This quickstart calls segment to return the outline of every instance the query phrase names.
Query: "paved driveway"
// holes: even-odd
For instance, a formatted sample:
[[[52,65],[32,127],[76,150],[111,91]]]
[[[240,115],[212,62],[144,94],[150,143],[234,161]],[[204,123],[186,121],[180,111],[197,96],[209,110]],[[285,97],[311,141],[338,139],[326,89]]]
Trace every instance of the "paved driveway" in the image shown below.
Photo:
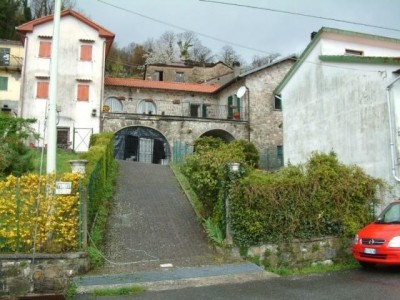
[[[156,270],[160,268],[160,264],[170,263],[174,266],[194,266],[211,264],[222,261],[215,252],[208,244],[206,235],[201,226],[196,220],[195,214],[190,203],[181,189],[171,169],[167,166],[126,161],[119,161],[119,175],[116,193],[110,214],[105,249],[105,255],[110,260],[99,273],[115,273]]]

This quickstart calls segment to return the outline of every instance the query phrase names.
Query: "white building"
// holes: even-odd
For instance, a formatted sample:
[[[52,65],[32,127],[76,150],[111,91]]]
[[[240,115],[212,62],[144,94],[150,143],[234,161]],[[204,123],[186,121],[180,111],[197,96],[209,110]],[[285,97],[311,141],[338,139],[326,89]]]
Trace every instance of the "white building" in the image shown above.
[[[298,164],[306,161],[313,151],[328,153],[332,151],[336,152],[340,161],[346,164],[357,164],[369,174],[383,179],[397,188],[400,175],[399,167],[400,125],[400,82],[399,78],[400,66],[400,40],[391,38],[329,28],[322,28],[319,32],[313,33],[311,41],[296,63],[274,92],[282,98],[283,112],[283,120],[284,158],[286,163]]]
[[[100,117],[101,103],[103,96],[104,69],[105,59],[113,41],[114,34],[74,11],[66,10],[61,13],[59,46],[58,53],[57,100],[57,143],[63,147],[69,147],[77,151],[87,151],[91,134],[100,132]],[[19,116],[26,118],[37,118],[36,129],[43,139],[36,146],[41,146],[46,143],[45,122],[48,102],[51,56],[51,50],[53,30],[53,16],[46,16],[21,25],[17,29],[21,36],[25,50],[25,57],[22,74],[21,99],[19,109]]]

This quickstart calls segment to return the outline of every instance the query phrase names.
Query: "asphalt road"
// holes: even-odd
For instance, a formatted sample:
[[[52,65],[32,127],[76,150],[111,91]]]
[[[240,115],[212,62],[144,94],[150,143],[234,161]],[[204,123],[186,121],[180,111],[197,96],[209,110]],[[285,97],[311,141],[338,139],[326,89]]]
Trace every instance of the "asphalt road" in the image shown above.
[[[372,270],[357,269],[346,271],[342,271],[313,275],[290,277],[284,277],[276,278],[260,281],[249,282],[241,284],[229,284],[189,288],[156,292],[145,292],[136,295],[115,297],[97,297],[99,298],[81,295],[75,299],[86,299],[119,300],[134,299],[161,299],[165,300],[172,299],[188,299],[192,300],[199,299],[263,299],[318,300],[375,299],[394,300],[400,299],[400,267],[379,267]]]

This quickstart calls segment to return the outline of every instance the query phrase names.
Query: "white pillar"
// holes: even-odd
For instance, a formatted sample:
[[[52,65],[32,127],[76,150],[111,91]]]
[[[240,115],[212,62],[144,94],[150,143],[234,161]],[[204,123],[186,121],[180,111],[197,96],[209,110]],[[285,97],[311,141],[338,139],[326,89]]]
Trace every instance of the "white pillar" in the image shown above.
[[[56,159],[57,137],[57,132],[56,109],[57,99],[58,55],[58,49],[59,39],[61,7],[61,0],[55,0],[55,6],[53,23],[54,23],[52,44],[51,57],[50,83],[49,100],[48,128],[47,158],[47,174],[54,173],[56,172]]]

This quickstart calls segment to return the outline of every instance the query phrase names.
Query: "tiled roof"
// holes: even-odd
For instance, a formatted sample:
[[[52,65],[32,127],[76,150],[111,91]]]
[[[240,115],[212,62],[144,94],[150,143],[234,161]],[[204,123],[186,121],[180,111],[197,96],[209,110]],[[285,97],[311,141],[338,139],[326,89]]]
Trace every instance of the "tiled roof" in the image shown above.
[[[161,81],[157,81],[143,80],[127,78],[119,78],[105,77],[105,85],[116,86],[133,87],[138,88],[159,89],[179,91],[193,92],[204,93],[213,93],[218,90],[219,86],[215,84],[211,85],[192,83],[171,82]]]
[[[73,10],[65,10],[61,12],[60,18],[70,15],[74,17],[91,27],[98,31],[100,37],[105,38],[107,42],[107,52],[108,52],[114,39],[115,35],[111,32],[97,24],[92,21],[86,17]],[[21,36],[21,41],[24,42],[23,37],[28,33],[33,31],[35,26],[49,22],[53,22],[54,15],[48,15],[28,22],[21,25],[16,28],[17,32],[19,32]]]

